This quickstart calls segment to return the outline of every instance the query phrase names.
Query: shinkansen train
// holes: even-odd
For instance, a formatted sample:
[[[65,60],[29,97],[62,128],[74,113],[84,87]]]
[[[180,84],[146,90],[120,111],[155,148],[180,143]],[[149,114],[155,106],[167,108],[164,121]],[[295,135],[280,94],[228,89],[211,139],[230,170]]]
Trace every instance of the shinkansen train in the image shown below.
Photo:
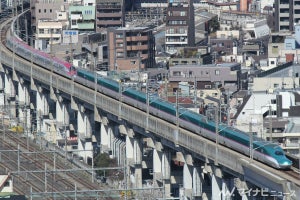
[[[254,136],[253,137],[252,149],[253,149],[252,154],[253,158],[278,169],[287,169],[291,167],[292,163],[289,159],[287,159],[284,152],[281,147],[276,144],[270,143]],[[180,126],[211,140],[216,141],[216,122],[209,120],[203,115],[184,109],[179,109],[179,122]],[[250,138],[248,134],[237,129],[228,126],[224,124],[219,124],[218,127],[219,138],[219,143],[246,155],[250,155]],[[149,100],[150,109],[150,113],[175,124],[176,122],[176,109],[174,105],[161,99]],[[147,99],[146,94],[140,91],[134,89],[128,88],[122,92],[123,97],[123,101],[142,110],[146,110]],[[120,97],[120,87],[119,83],[113,80],[97,76],[97,82],[101,87],[100,91],[114,98],[119,99]],[[95,81],[95,74],[91,72],[81,69],[77,69],[77,76],[93,82]]]
[[[138,108],[142,110],[146,110],[147,98],[146,94],[140,91],[128,88],[120,93],[120,86],[118,82],[104,77],[97,76],[95,81],[95,74],[86,70],[73,68],[71,64],[57,59],[51,60],[52,59],[48,54],[38,51],[27,45],[17,37],[14,37],[7,40],[6,44],[9,49],[24,58],[34,57],[33,62],[44,67],[48,67],[50,71],[53,62],[57,69],[60,73],[63,72],[70,76],[76,75],[75,80],[84,79],[93,83],[97,82],[98,86],[97,90],[102,93],[116,99],[120,99],[122,94],[123,102]],[[252,144],[253,148],[252,154],[253,158],[277,169],[287,169],[291,167],[292,163],[285,155],[285,154],[281,147],[276,144],[269,143],[253,136]],[[184,128],[213,141],[215,141],[217,136],[216,131],[216,123],[210,120],[206,117],[200,114],[184,109],[179,109],[179,126]],[[250,138],[248,134],[224,124],[218,124],[218,139],[219,143],[246,155],[250,155]],[[176,109],[173,104],[158,98],[149,103],[150,106],[149,111],[151,114],[175,124],[176,124]]]
[[[76,70],[70,63],[52,56],[42,51],[40,51],[28,45],[16,35],[15,35],[10,38],[6,40],[6,46],[15,53],[21,56],[22,57],[27,59],[39,65],[51,67],[53,70],[61,73],[65,73],[67,75],[72,76],[76,75]]]

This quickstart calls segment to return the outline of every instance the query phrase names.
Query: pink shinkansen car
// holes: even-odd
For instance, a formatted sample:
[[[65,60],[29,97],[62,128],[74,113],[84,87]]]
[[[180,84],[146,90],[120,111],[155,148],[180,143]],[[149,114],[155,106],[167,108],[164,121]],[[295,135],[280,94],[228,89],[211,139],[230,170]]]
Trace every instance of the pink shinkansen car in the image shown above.
[[[73,76],[76,75],[76,68],[70,63],[60,59],[56,57],[54,57],[42,51],[36,49],[32,47],[27,44],[17,36],[14,36],[9,39],[7,39],[6,44],[6,45],[10,50],[15,52],[18,55],[39,65],[50,70],[53,70],[60,73],[63,73],[69,76]]]

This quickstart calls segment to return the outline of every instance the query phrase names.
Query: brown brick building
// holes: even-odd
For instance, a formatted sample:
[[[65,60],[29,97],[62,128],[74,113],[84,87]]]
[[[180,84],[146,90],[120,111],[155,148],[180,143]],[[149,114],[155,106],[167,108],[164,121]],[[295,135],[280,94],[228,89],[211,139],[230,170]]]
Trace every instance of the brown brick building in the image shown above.
[[[110,27],[123,27],[125,22],[124,5],[125,0],[96,0],[96,30],[97,32],[103,29]]]
[[[109,70],[134,70],[138,71],[143,69],[150,68],[154,67],[155,61],[155,39],[151,29],[147,27],[128,27],[124,28],[108,28],[108,32],[107,36],[108,40],[108,54]]]

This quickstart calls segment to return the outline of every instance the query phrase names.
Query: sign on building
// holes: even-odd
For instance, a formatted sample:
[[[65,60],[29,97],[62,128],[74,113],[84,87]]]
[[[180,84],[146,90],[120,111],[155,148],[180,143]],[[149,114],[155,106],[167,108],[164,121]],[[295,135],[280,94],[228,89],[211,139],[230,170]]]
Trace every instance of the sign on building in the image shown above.
[[[78,43],[78,30],[63,30],[63,43],[67,44],[74,43],[72,44],[77,43]]]

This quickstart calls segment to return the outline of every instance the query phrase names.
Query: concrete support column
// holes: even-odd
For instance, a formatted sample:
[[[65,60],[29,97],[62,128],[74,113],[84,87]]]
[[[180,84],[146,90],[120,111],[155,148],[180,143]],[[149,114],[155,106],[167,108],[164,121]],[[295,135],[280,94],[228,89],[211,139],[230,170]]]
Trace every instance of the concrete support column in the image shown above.
[[[4,106],[6,101],[5,100],[5,89],[4,91],[5,87],[4,82],[5,80],[4,73],[0,73],[0,106]],[[3,110],[2,107],[1,109]]]
[[[131,166],[130,171],[130,177],[131,187],[136,188],[141,188],[142,186],[142,143],[142,139],[137,137],[136,138],[132,129],[128,129],[127,131],[126,142],[126,150],[127,164]]]
[[[108,123],[108,122],[107,118],[104,117],[103,116],[102,121],[100,125],[100,140],[101,152],[105,152],[103,151],[108,148],[109,140]]]
[[[187,161],[189,160],[185,160],[183,168],[183,190],[179,191],[181,192],[180,197],[184,197],[185,198],[189,197],[190,198],[192,197],[193,181],[193,166],[189,164],[192,164]]]
[[[37,108],[36,109],[38,113],[38,115],[42,116],[44,115],[48,115],[49,113],[49,101],[48,97],[49,95],[44,91],[43,90],[41,87],[39,87],[37,92],[36,99],[36,104]]]
[[[78,141],[78,145],[79,155],[83,157],[85,163],[89,161],[86,159],[90,158],[90,160],[93,156],[93,148],[91,140],[92,134],[92,125],[91,127],[92,122],[91,121],[93,113],[86,111],[83,106],[80,106],[80,108],[77,113],[78,113],[77,118],[77,125],[78,123],[77,130],[77,134],[79,138]]]
[[[158,178],[158,180],[161,179],[162,169],[162,152],[158,151],[157,149],[153,149],[153,178],[155,183]]]
[[[214,174],[213,173],[211,178],[212,184],[212,200],[222,200],[222,194],[221,196],[222,188],[222,179],[218,177]]]
[[[9,106],[8,107],[8,111],[9,115],[13,118],[16,118],[16,103],[15,101],[16,91],[14,86],[12,77],[8,74],[7,73],[3,76],[5,77],[4,83],[5,85],[4,89],[5,97],[5,105]]]
[[[162,172],[163,180],[164,192],[164,196],[167,198],[171,197],[171,183],[170,179],[171,175],[171,152],[167,150],[164,150],[162,156]]]
[[[9,74],[5,74],[4,83],[5,84],[4,91],[7,96],[7,98],[14,97],[15,97],[16,92],[14,87],[12,77],[11,78]]]
[[[1,71],[2,66],[1,65],[3,64],[0,63],[0,89],[1,91],[4,90],[5,86],[4,84],[5,80],[5,76],[4,78],[5,74]]]
[[[134,155],[135,171],[134,169],[135,184],[134,184],[136,188],[141,188],[142,186],[142,161],[143,147],[143,143],[141,138],[134,138]]]
[[[222,179],[222,199],[224,199],[228,200],[232,199],[233,196],[232,191],[233,193],[235,188],[233,188],[233,179]]]
[[[18,99],[20,104],[23,105],[29,105],[30,103],[29,86],[30,85],[27,85],[21,82],[24,82],[22,81],[21,81],[22,79],[18,83]]]
[[[216,167],[215,166],[212,170],[211,183],[212,181],[212,200],[219,200],[226,199],[230,200],[231,199],[230,186],[232,184],[228,184],[228,181],[225,180],[223,176],[223,173],[220,168]]]
[[[198,197],[200,198],[202,195],[202,171],[201,166],[194,166],[193,169],[193,195],[195,198]]]
[[[77,130],[78,128],[77,133],[81,136],[78,137],[83,138],[90,138],[92,134],[91,119],[88,112],[86,112],[82,105],[81,108],[78,112],[77,118],[77,122],[78,125]]]
[[[240,196],[242,200],[246,200],[250,199],[246,192],[249,191],[249,188],[247,183],[239,178],[235,178],[234,181],[234,185]]]
[[[56,120],[64,125],[67,125],[68,126],[70,122],[69,114],[68,109],[68,104],[67,106],[66,102],[62,101],[57,101],[56,104]]]
[[[24,127],[24,131],[30,130],[31,126],[30,115],[30,100],[29,89],[29,85],[24,84],[24,83],[23,79],[20,78],[18,84],[18,98],[19,102],[18,109],[19,117],[19,121],[23,123]]]
[[[215,200],[220,200],[224,199],[229,200],[233,197],[234,187],[234,179],[224,179],[223,174],[220,168],[216,167],[215,167],[213,171],[212,178],[212,199]]]
[[[127,134],[126,139],[126,156],[129,161],[132,160],[133,160],[134,156],[133,157],[134,153],[134,142],[133,138],[130,138]]]

